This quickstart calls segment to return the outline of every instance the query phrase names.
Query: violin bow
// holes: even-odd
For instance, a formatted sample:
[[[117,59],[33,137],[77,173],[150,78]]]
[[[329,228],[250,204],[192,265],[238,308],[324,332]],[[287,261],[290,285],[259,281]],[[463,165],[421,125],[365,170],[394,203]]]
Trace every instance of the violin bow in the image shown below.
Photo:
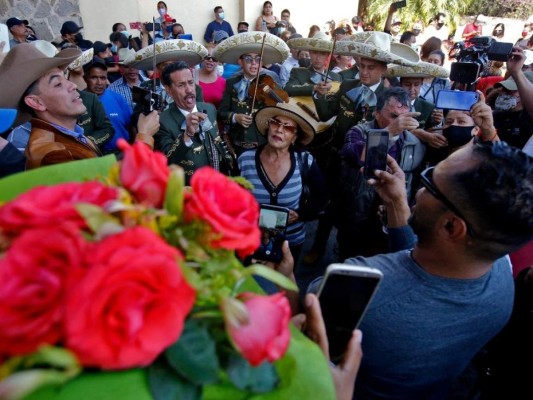
[[[323,83],[326,84],[328,80],[330,70],[332,62],[332,59],[333,53],[335,49],[336,39],[337,41],[336,35],[333,39],[333,45],[331,51],[329,55],[329,59],[328,66],[326,71],[326,75]]]
[[[255,105],[257,94],[259,83],[259,78],[262,67],[262,62],[264,50],[265,43],[267,35],[264,33],[261,49],[260,54],[260,60],[258,70],[255,79],[256,79],[256,83],[252,102],[252,106],[250,111],[250,115],[252,115]]]

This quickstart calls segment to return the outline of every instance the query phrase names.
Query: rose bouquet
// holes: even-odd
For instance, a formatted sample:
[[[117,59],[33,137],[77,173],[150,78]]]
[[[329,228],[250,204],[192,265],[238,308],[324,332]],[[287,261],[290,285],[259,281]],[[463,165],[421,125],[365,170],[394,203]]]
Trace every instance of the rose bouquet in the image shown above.
[[[123,141],[124,160],[113,165],[106,176],[96,177],[100,171],[94,164],[108,165],[107,161],[86,161],[43,168],[0,182],[0,192],[5,185],[27,187],[29,173],[33,181],[53,183],[49,186],[35,186],[0,206],[0,399],[170,399],[311,398],[332,398],[334,393],[326,363],[317,347],[290,326],[290,306],[283,293],[265,296],[251,277],[261,276],[288,290],[297,289],[290,280],[265,266],[255,265],[245,268],[239,259],[252,254],[259,244],[258,205],[244,183],[230,179],[209,168],[200,169],[192,176],[191,187],[184,187],[183,169],[167,166],[165,157],[140,143],[132,146]],[[66,168],[89,180],[55,184]]]

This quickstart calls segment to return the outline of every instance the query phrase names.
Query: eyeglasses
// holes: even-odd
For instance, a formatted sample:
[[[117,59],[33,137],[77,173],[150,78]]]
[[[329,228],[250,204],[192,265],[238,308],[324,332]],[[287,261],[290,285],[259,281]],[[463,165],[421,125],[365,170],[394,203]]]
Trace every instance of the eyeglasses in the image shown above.
[[[204,61],[210,61],[217,62],[219,61],[215,58],[211,56],[206,56],[205,58],[204,56]]]
[[[283,122],[275,118],[272,118],[268,121],[270,125],[275,127],[276,128],[280,128],[280,127],[285,131],[294,134],[297,132],[298,128],[297,126],[286,123]]]
[[[440,201],[451,211],[464,221],[469,235],[474,237],[474,232],[472,227],[469,223],[464,216],[442,192],[438,189],[434,183],[432,175],[435,167],[430,167],[421,172],[421,183],[434,197]]]
[[[259,56],[244,55],[240,57],[244,62],[248,64],[252,64],[254,62],[258,64],[261,62],[261,57]]]

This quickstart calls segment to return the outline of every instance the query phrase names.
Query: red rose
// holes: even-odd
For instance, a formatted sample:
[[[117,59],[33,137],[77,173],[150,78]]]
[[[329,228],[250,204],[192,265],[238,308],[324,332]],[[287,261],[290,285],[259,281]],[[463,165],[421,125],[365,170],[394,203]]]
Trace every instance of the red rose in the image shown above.
[[[231,318],[226,307],[224,314],[226,322],[226,328],[236,348],[241,354],[252,366],[256,366],[267,360],[272,362],[282,357],[288,348],[290,340],[289,321],[291,312],[289,302],[282,292],[269,296],[263,296],[250,293],[243,293],[238,297],[244,301],[244,305],[247,311],[247,318]]]
[[[151,206],[162,207],[164,201],[167,184],[170,175],[170,171],[167,165],[167,158],[161,153],[155,152],[139,141],[132,146],[122,139],[117,142],[118,147],[124,152],[124,158],[121,165],[120,172],[120,179],[124,187],[140,202]]]
[[[167,347],[178,339],[182,331],[185,319],[194,304],[195,292],[183,278],[178,262],[182,260],[182,254],[146,228],[135,227],[118,234],[110,236],[97,243],[86,261],[90,266],[85,276],[69,295],[66,310],[66,346],[76,354],[83,365],[111,369],[122,369],[149,365]]]
[[[231,250],[237,250],[240,256],[244,257],[253,253],[260,245],[260,231],[258,225],[259,206],[252,194],[241,186],[210,167],[204,167],[194,173],[191,180],[192,194],[187,194],[184,208],[185,218],[187,222],[195,219],[207,222],[213,231],[210,241],[210,246],[214,248],[223,248]]]
[[[64,307],[69,274],[82,268],[83,255],[87,250],[87,244],[74,224],[52,227],[27,230],[14,239],[6,255],[0,262],[0,354],[15,355],[30,353],[43,344],[55,344],[62,338]]]
[[[82,202],[102,206],[108,202],[118,198],[118,191],[99,182],[88,182],[82,183],[72,182],[49,186],[40,186],[26,192],[0,208],[0,230],[9,235],[15,235],[28,228],[52,226],[60,221],[64,222],[71,221],[81,228],[86,226],[85,221],[75,208],[76,204]]]

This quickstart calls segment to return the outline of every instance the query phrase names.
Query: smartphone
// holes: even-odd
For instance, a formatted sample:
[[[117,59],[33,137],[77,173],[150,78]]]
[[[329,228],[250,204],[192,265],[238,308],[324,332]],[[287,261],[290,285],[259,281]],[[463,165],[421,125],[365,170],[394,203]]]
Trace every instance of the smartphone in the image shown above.
[[[488,50],[487,55],[488,59],[494,61],[500,61],[507,62],[511,54],[513,47],[513,43],[504,42],[500,42],[494,41]]]
[[[289,213],[289,209],[284,207],[264,204],[260,205],[259,224],[261,235],[261,240],[259,248],[254,253],[253,258],[263,261],[267,261],[280,262],[282,258],[282,245],[286,235],[286,230],[288,223]]]
[[[386,170],[387,162],[387,157],[389,134],[387,130],[381,129],[370,129],[367,135],[365,155],[364,168],[363,172],[365,179],[375,178],[375,170]]]
[[[154,29],[154,24],[150,22],[145,24],[145,28],[148,32],[152,32]],[[160,23],[156,23],[155,25],[155,29],[156,31],[160,31],[161,30],[161,26]]]
[[[398,10],[398,9],[406,7],[406,0],[401,1],[395,2],[393,4],[396,10]]]
[[[0,24],[0,43],[4,42],[4,44],[1,53],[5,53],[9,52],[10,48],[9,39],[9,31],[6,24]]]
[[[130,29],[134,29],[141,30],[142,28],[142,23],[140,22],[130,22],[129,25]]]
[[[318,295],[329,343],[330,360],[335,363],[340,361],[354,329],[358,327],[380,283],[383,276],[382,272],[374,268],[344,264],[332,264],[327,267],[324,278],[318,291]]]
[[[450,75],[450,80],[454,82],[462,83],[467,84],[471,84],[475,82],[479,76],[480,70],[480,64],[473,62],[455,62],[451,64]]]
[[[436,108],[442,109],[457,110],[469,111],[474,104],[478,102],[479,96],[477,92],[468,91],[448,90],[440,90],[437,94],[437,96],[435,104]]]
[[[180,39],[189,40],[193,40],[192,34],[179,34],[178,37]]]

